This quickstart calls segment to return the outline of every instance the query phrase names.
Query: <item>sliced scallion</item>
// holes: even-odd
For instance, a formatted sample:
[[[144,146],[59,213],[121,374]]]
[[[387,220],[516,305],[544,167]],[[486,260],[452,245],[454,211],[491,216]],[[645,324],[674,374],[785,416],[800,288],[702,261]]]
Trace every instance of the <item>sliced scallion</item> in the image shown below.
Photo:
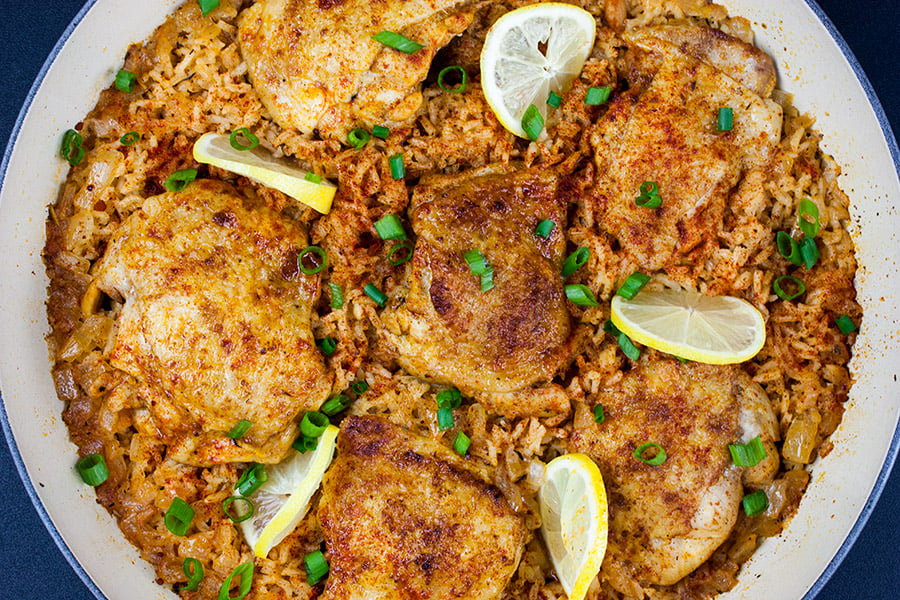
[[[347,407],[350,403],[349,398],[343,395],[338,395],[328,400],[321,406],[320,411],[326,415],[333,416],[339,413]]]
[[[593,414],[594,422],[598,424],[605,422],[605,417],[604,410],[602,404],[597,404],[593,410]]]
[[[322,182],[322,177],[319,175],[312,172],[305,172],[304,179],[312,183],[319,184]]]
[[[180,536],[185,536],[190,526],[195,513],[194,509],[186,502],[181,498],[176,496],[172,501],[164,516],[164,522],[166,527],[173,535]]]
[[[222,503],[222,508],[223,512],[232,522],[239,523],[244,521],[252,517],[254,512],[254,505],[252,501],[242,496],[232,496],[225,499]],[[234,502],[239,502],[238,506],[243,505],[243,508],[238,508],[238,513],[232,514],[229,510]]]
[[[388,262],[394,266],[398,266],[410,260],[413,255],[413,246],[407,242],[404,242],[393,247],[388,255]]]
[[[639,272],[635,272],[631,274],[619,288],[616,293],[628,300],[632,300],[650,280],[652,277]]]
[[[617,342],[620,348],[627,357],[633,361],[637,361],[640,356],[640,351],[626,334],[620,333],[617,338]]]
[[[368,283],[364,288],[364,293],[372,299],[377,305],[381,307],[385,306],[387,300],[387,296],[379,289],[372,283]]]
[[[812,238],[816,236],[819,230],[820,225],[819,220],[819,210],[817,205],[809,199],[804,198],[800,201],[799,206],[798,223],[801,230],[806,236]]]
[[[231,438],[236,440],[242,438],[252,426],[252,422],[248,420],[241,420],[227,433],[227,437]]]
[[[437,412],[437,417],[438,427],[440,431],[444,431],[450,429],[454,426],[454,419],[452,409],[444,407],[445,408],[439,408]]]
[[[585,104],[595,106],[605,104],[609,98],[612,90],[611,86],[603,86],[601,87],[589,87],[585,99]]]
[[[199,5],[201,9],[202,16],[205,17],[211,12],[217,8],[218,8],[220,4],[220,0],[198,0]]]
[[[352,390],[355,394],[360,395],[368,391],[369,387],[368,383],[362,380],[355,382],[350,386]]]
[[[229,141],[232,148],[239,151],[247,151],[257,147],[259,144],[259,138],[246,127],[242,127],[231,132],[229,137]],[[241,137],[247,141],[247,145],[243,143]]]
[[[762,490],[758,490],[745,496],[742,500],[742,504],[745,514],[749,517],[755,516],[765,511],[769,507],[769,502],[766,493]]]
[[[787,233],[783,231],[779,231],[776,235],[776,245],[780,255],[794,264],[800,266],[803,262],[802,256],[800,250],[800,245]]]
[[[407,240],[407,235],[401,222],[398,216],[393,214],[387,214],[373,224],[381,239],[386,240]]]
[[[269,477],[264,465],[253,463],[245,469],[241,476],[235,484],[234,488],[240,494],[244,496],[249,496],[265,483]]]
[[[311,450],[315,450],[317,448],[318,438],[311,438],[300,434],[292,444],[292,448],[301,454]]]
[[[664,449],[658,444],[654,442],[647,442],[637,447],[633,454],[635,458],[651,466],[658,466],[664,463],[667,459],[667,455]],[[650,458],[645,458],[644,455],[647,451],[652,449],[656,450],[655,455]]]
[[[548,219],[543,219],[538,225],[535,230],[535,235],[544,239],[548,238],[555,226],[555,221]]]
[[[372,131],[372,135],[381,139],[386,139],[390,134],[390,128],[380,125],[374,125]]]
[[[396,153],[389,158],[389,163],[392,179],[397,180],[403,179],[405,175],[405,167],[403,155],[402,153]]]
[[[348,144],[358,150],[365,146],[371,138],[371,135],[363,129],[359,128],[355,128],[348,133]]]
[[[187,169],[178,170],[171,174],[164,184],[164,188],[169,191],[177,193],[182,191],[186,188],[188,184],[196,179],[198,172],[196,169],[189,168]]]
[[[189,557],[184,560],[182,568],[185,575],[188,579],[188,584],[181,589],[188,591],[196,591],[204,577],[204,571],[202,563],[198,559]]]
[[[530,104],[525,111],[521,120],[521,126],[528,138],[534,141],[538,139],[544,127],[544,118],[534,104]]]
[[[315,585],[325,577],[329,571],[329,565],[322,552],[318,550],[304,556],[303,560],[305,569],[307,573],[307,581],[310,586]]]
[[[789,275],[778,277],[773,283],[773,289],[777,296],[783,300],[790,301],[802,295],[806,290],[804,283],[797,278]],[[794,287],[794,291],[790,292],[784,289],[783,284],[787,284],[789,283]]]
[[[337,349],[337,341],[330,337],[325,337],[317,343],[322,353],[328,356],[332,355]]]
[[[332,282],[328,282],[328,286],[330,291],[331,298],[330,303],[331,308],[337,309],[341,309],[343,306],[343,294],[341,286]]]
[[[807,270],[811,269],[819,259],[820,255],[814,237],[805,237],[800,244],[800,252],[805,266]]]
[[[562,277],[570,277],[574,272],[582,266],[587,263],[590,253],[589,249],[585,247],[579,247],[576,251],[569,255],[565,260],[562,269]]]
[[[857,326],[853,322],[848,315],[841,315],[834,320],[839,329],[842,333],[847,334],[857,330]]]
[[[562,101],[562,97],[553,91],[551,91],[546,101],[547,105],[548,105],[554,108],[560,108]]]
[[[462,400],[462,396],[458,389],[454,388],[449,388],[439,392],[436,397],[436,401],[439,408],[445,408],[454,409],[460,407]]]
[[[454,449],[457,454],[464,457],[467,453],[471,445],[471,440],[463,431],[458,431],[454,443]]]
[[[402,35],[395,32],[385,30],[371,36],[375,41],[406,54],[411,54],[424,47],[424,46]]]
[[[131,93],[137,78],[135,74],[121,68],[117,73],[114,85],[117,90],[127,93]]]
[[[753,467],[768,456],[759,435],[757,436],[745,444],[729,444],[728,448],[734,464],[739,467]]]
[[[443,68],[438,75],[437,81],[438,85],[443,91],[451,93],[462,93],[467,89],[468,77],[467,71],[463,67],[454,65]],[[460,82],[454,87],[447,87],[444,81],[447,76],[453,73],[459,73],[459,78]]]
[[[124,134],[120,139],[120,143],[126,146],[132,145],[141,139],[141,135],[135,131],[131,131]]]
[[[327,428],[329,424],[329,419],[325,414],[315,411],[307,411],[301,421],[300,430],[303,435],[312,438],[317,438],[321,436]]]
[[[223,582],[218,594],[217,600],[241,600],[249,594],[252,585],[254,569],[253,561],[248,561],[237,566],[228,576]],[[231,596],[231,589],[232,583],[235,578],[239,578],[238,596]]]
[[[733,128],[733,108],[729,107],[721,107],[718,109],[717,122],[718,131],[731,131]]]
[[[663,202],[659,193],[659,187],[657,183],[652,181],[644,181],[640,187],[640,194],[634,201],[637,206],[646,208],[655,209],[660,207]]]
[[[326,252],[320,246],[312,245],[305,248],[298,253],[298,264],[301,271],[307,275],[313,275],[318,273],[325,269],[328,263]],[[313,265],[312,267],[306,267],[305,261]]]
[[[598,306],[597,300],[591,290],[586,286],[582,284],[569,284],[564,287],[565,294],[568,300],[577,305],[591,307]]]
[[[69,129],[64,133],[61,144],[60,154],[72,167],[80,164],[85,154],[85,150],[82,145],[83,139],[79,132],[73,129]]]
[[[109,471],[103,455],[98,453],[92,453],[83,457],[76,462],[76,469],[84,482],[91,486],[98,486],[107,480],[109,476]]]

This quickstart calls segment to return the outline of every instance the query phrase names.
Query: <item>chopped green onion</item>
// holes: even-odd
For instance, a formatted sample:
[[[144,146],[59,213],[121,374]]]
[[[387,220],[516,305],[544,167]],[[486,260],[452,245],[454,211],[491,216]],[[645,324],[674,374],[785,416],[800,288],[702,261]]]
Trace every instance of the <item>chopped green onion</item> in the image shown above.
[[[393,154],[389,159],[389,163],[392,179],[397,180],[404,178],[405,174],[405,168],[403,154],[401,153]]]
[[[777,296],[783,300],[790,301],[802,295],[806,290],[805,285],[798,278],[788,275],[777,278],[773,283],[773,289]],[[782,282],[790,282],[796,289],[795,293],[790,293],[784,290],[782,286]]]
[[[364,288],[364,293],[372,299],[377,304],[381,307],[385,306],[387,300],[387,296],[372,283],[368,283]]]
[[[316,438],[321,436],[327,428],[329,424],[329,419],[325,414],[314,411],[307,411],[301,421],[300,430],[303,435],[312,438]]]
[[[439,72],[437,80],[438,86],[444,91],[451,93],[461,93],[467,90],[468,76],[467,72],[462,66],[447,66]],[[459,71],[460,82],[457,86],[450,88],[446,87],[444,80],[449,73],[454,73]]]
[[[114,86],[118,90],[127,93],[132,93],[134,85],[136,81],[136,76],[134,73],[121,69],[117,73]]]
[[[652,181],[644,181],[640,187],[640,194],[634,201],[637,206],[653,209],[659,208],[662,204],[662,200],[659,194],[659,188],[657,183]]]
[[[98,486],[107,480],[109,476],[109,471],[103,455],[98,453],[93,453],[85,456],[76,462],[76,469],[84,482],[91,486]]]
[[[235,130],[231,132],[229,139],[231,147],[239,151],[247,151],[259,146],[259,138],[247,128],[243,127]],[[246,145],[242,143],[238,136],[240,135],[248,141]]]
[[[302,435],[301,435],[292,443],[292,447],[298,452],[302,454],[310,450],[314,450],[317,448],[318,438],[312,438]]]
[[[186,502],[181,498],[176,496],[172,501],[164,516],[164,522],[166,527],[173,535],[180,536],[185,536],[190,526],[195,513],[194,509]]]
[[[333,416],[345,409],[349,404],[349,399],[343,395],[338,395],[328,400],[321,406],[320,411],[326,415]]]
[[[493,276],[494,272],[493,267],[489,266],[484,273],[481,274],[480,279],[481,291],[486,292],[494,288]]]
[[[779,231],[776,235],[776,245],[780,255],[795,265],[801,265],[803,261],[800,250],[800,246],[787,232]]]
[[[351,387],[352,391],[359,396],[369,390],[369,386],[367,382],[362,380],[352,384]]]
[[[857,326],[853,322],[848,315],[841,315],[834,320],[836,324],[842,333],[847,334],[857,330]]]
[[[440,431],[444,431],[450,429],[454,426],[454,419],[452,409],[444,407],[445,408],[439,408],[437,412],[437,417],[438,427]]]
[[[208,16],[209,13],[218,8],[220,4],[220,0],[198,0],[199,5],[201,9],[202,15],[204,17]]]
[[[82,145],[83,139],[81,135],[74,129],[69,129],[64,133],[61,145],[60,154],[71,166],[75,166],[79,164],[85,155],[85,151]]]
[[[807,270],[811,269],[819,259],[820,255],[814,237],[805,237],[800,245],[800,252],[802,256],[804,264]]]
[[[535,230],[535,235],[542,238],[548,238],[555,226],[555,221],[548,219],[543,219],[538,225]]]
[[[375,41],[406,54],[411,54],[424,47],[423,45],[409,39],[402,35],[395,32],[385,30],[371,36]]]
[[[357,128],[350,131],[348,135],[348,141],[349,145],[358,150],[365,146],[371,138],[371,136],[365,129]]]
[[[305,172],[304,179],[312,183],[319,184],[322,182],[322,177],[312,172]]]
[[[729,444],[728,448],[734,464],[739,467],[753,467],[768,456],[759,435],[758,435],[746,444]]]
[[[617,341],[620,348],[627,357],[633,361],[637,361],[640,356],[640,351],[626,334],[620,333],[618,336]]]
[[[570,277],[574,272],[582,266],[587,263],[590,253],[589,249],[585,247],[579,247],[576,251],[569,255],[565,260],[562,269],[562,277]]]
[[[462,400],[462,396],[458,389],[454,388],[449,388],[439,392],[436,397],[436,401],[439,408],[445,408],[454,409],[460,407]]]
[[[640,189],[640,193],[643,195],[659,195],[659,187],[657,183],[652,181],[646,181],[641,184]]]
[[[313,275],[318,273],[325,269],[328,263],[326,252],[320,247],[316,245],[312,245],[303,249],[298,255],[298,264],[301,271],[307,275]],[[304,257],[314,266],[311,268],[307,267],[304,263]],[[321,259],[321,262],[317,262],[316,255]]]
[[[635,272],[631,274],[619,288],[616,293],[620,296],[628,300],[632,300],[650,280],[652,277],[639,272]]]
[[[691,362],[691,361],[682,357],[675,355],[674,355],[677,360],[682,364],[687,364]]]
[[[597,404],[593,410],[593,416],[595,423],[599,424],[605,422],[605,417],[604,410],[602,404]]]
[[[634,457],[651,466],[658,466],[664,463],[667,459],[667,455],[664,449],[659,444],[652,442],[647,442],[637,447],[637,448],[634,452]],[[651,458],[644,458],[644,453],[650,449],[654,449],[658,452]]]
[[[598,306],[597,300],[589,288],[582,284],[569,284],[564,287],[566,297],[573,303],[580,306],[587,306],[591,307]]]
[[[471,445],[471,440],[463,431],[459,431],[455,439],[454,444],[454,449],[458,455],[465,457]]]
[[[398,266],[410,260],[413,255],[413,246],[407,242],[404,242],[393,247],[388,255],[388,262],[394,266]],[[400,257],[395,259],[394,256],[397,252],[401,252]]]
[[[612,90],[611,86],[604,86],[600,87],[589,87],[585,99],[585,104],[590,105],[601,105],[607,102],[610,96]]]
[[[718,110],[717,125],[719,131],[731,131],[733,128],[733,108],[729,107],[720,107]]]
[[[328,356],[332,355],[336,351],[337,347],[337,343],[335,339],[330,337],[326,337],[321,340],[317,343],[322,353]]]
[[[227,437],[231,438],[236,440],[242,438],[252,426],[252,422],[248,420],[244,420],[242,419],[227,433]]]
[[[186,558],[183,563],[183,572],[188,578],[188,584],[181,589],[188,591],[196,591],[204,577],[204,571],[202,563],[197,558]]]
[[[260,464],[252,463],[242,474],[234,486],[238,493],[244,496],[249,496],[265,483],[269,477],[264,465]]]
[[[474,249],[464,253],[464,258],[473,274],[480,275],[486,272],[488,265],[484,257],[478,249]]]
[[[521,120],[521,126],[528,137],[533,141],[538,139],[544,126],[544,118],[534,104],[530,104],[525,111]]]
[[[603,327],[604,332],[608,333],[616,337],[622,333],[615,325],[611,320],[605,320]]]
[[[141,139],[141,135],[135,131],[131,131],[124,134],[120,139],[120,143],[126,146],[132,145]]]
[[[768,508],[769,504],[766,494],[763,490],[758,490],[746,496],[742,499],[742,504],[745,514],[749,517],[755,516],[763,512]]]
[[[811,238],[816,236],[819,230],[820,225],[819,220],[819,209],[815,203],[808,199],[804,198],[799,204],[799,208],[798,223],[801,230],[806,236]]]
[[[375,222],[374,226],[381,239],[386,240],[407,240],[407,235],[398,216],[393,214],[388,214]]]
[[[330,307],[336,309],[341,309],[343,306],[343,295],[341,286],[332,282],[328,282],[328,286],[330,290],[331,294]]]
[[[329,565],[322,552],[318,550],[304,556],[303,560],[305,569],[307,573],[307,581],[310,586],[315,585],[325,577],[329,571]]]
[[[385,139],[389,136],[390,132],[390,128],[380,125],[375,125],[372,130],[372,135],[381,139]]]
[[[252,501],[242,496],[232,496],[222,501],[222,509],[224,513],[232,522],[239,523],[244,521],[252,517],[254,512],[254,505]],[[238,509],[241,514],[232,514],[228,511],[232,503],[237,501],[244,502],[244,508]]]
[[[219,591],[217,600],[241,600],[249,594],[252,585],[254,565],[252,560],[237,566],[224,581]],[[238,596],[231,596],[230,588],[235,577],[240,578],[240,583],[238,589]],[[217,4],[219,0],[215,0]]]
[[[562,97],[553,91],[551,91],[546,101],[547,105],[548,105],[554,108],[560,108],[562,101]]]
[[[195,180],[198,173],[196,169],[189,168],[187,169],[178,170],[171,174],[164,184],[165,189],[172,192],[180,192],[185,189],[190,182]]]

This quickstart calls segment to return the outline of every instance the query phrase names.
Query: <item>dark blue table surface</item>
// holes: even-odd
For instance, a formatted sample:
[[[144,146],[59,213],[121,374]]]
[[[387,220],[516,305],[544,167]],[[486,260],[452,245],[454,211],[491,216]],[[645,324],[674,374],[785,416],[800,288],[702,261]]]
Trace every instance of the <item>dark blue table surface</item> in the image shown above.
[[[30,502],[10,456],[8,444],[0,442],[0,488],[3,492],[4,522],[0,530],[0,598],[90,600],[93,596],[68,564],[44,527]],[[84,0],[56,0],[52,2],[17,2],[2,0],[4,14],[0,22],[0,60],[3,92],[0,96],[0,139],[5,144],[28,91],[54,44],[80,8]],[[818,600],[881,600],[900,597],[900,483],[900,468],[896,468],[860,537],[830,581],[818,596]],[[874,86],[895,131],[900,131],[900,70],[896,67],[900,52],[900,30],[896,18],[897,2],[882,0],[821,0],[820,4],[852,48]]]

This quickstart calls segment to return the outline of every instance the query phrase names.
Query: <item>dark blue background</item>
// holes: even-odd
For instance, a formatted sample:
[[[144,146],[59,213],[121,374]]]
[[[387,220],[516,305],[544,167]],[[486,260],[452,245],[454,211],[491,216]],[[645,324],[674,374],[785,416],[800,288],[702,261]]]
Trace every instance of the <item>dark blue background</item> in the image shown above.
[[[6,443],[0,443],[0,483],[4,521],[0,526],[0,598],[89,600],[93,597],[60,553],[29,501],[12,461]],[[5,144],[25,97],[47,56],[65,28],[81,7],[82,0],[58,0],[43,2],[0,0],[4,12],[0,22],[0,63],[2,70],[0,101],[0,139]],[[879,502],[855,545],[817,599],[822,600],[881,600],[900,597],[900,471],[896,468]],[[821,0],[821,5],[848,42],[863,66],[881,100],[895,131],[900,131],[900,27],[897,20],[898,3],[890,0]]]

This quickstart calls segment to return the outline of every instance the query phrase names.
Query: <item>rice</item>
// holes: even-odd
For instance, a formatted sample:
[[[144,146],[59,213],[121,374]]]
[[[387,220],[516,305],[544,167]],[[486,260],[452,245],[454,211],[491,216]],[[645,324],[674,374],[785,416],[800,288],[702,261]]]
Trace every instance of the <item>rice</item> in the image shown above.
[[[391,298],[403,294],[404,269],[390,266],[373,225],[383,214],[405,213],[414,180],[434,171],[453,173],[496,162],[567,165],[576,192],[589,189],[594,181],[588,134],[598,112],[583,103],[589,86],[614,85],[622,75],[622,43],[611,31],[601,30],[594,52],[567,97],[546,144],[526,143],[501,128],[476,83],[464,94],[442,93],[434,75],[443,64],[458,64],[475,74],[486,28],[503,13],[529,2],[514,1],[482,4],[470,29],[440,54],[424,87],[425,105],[414,123],[357,151],[333,141],[311,140],[274,124],[251,87],[236,39],[236,18],[244,2],[223,0],[214,20],[202,17],[196,3],[181,5],[145,43],[130,47],[122,67],[135,73],[144,93],[131,97],[109,88],[79,127],[88,154],[72,169],[49,215],[44,256],[50,281],[48,307],[53,373],[65,421],[81,455],[102,452],[110,469],[109,481],[97,488],[97,499],[117,519],[124,534],[155,569],[160,585],[171,586],[183,599],[214,598],[234,567],[254,558],[238,529],[220,510],[245,464],[196,468],[167,459],[165,445],[137,426],[149,417],[136,400],[134,380],[108,363],[120,306],[101,304],[90,272],[117,226],[149,197],[162,192],[165,179],[172,171],[193,166],[191,147],[198,135],[246,127],[258,134],[262,146],[340,184],[332,211],[323,217],[278,192],[216,168],[200,167],[200,177],[221,178],[251,192],[307,227],[312,242],[325,248],[332,267],[321,282],[343,286],[343,309],[329,309],[327,292],[320,300],[313,318],[314,337],[338,339],[338,350],[325,361],[335,376],[333,393],[343,393],[354,381],[365,380],[370,390],[354,398],[349,415],[378,414],[415,432],[452,445],[453,438],[437,429],[434,388],[400,369],[390,348],[383,344],[385,325],[362,287],[372,281]],[[709,598],[734,586],[739,568],[765,536],[776,535],[796,509],[809,479],[806,465],[832,449],[827,437],[839,426],[851,381],[847,367],[854,335],[841,334],[830,315],[847,314],[857,323],[861,315],[852,283],[857,268],[847,226],[849,200],[836,184],[840,168],[820,148],[812,117],[799,114],[780,93],[785,115],[783,136],[770,169],[746,174],[729,201],[717,248],[702,261],[672,270],[650,286],[690,287],[705,293],[738,295],[756,305],[768,318],[766,346],[744,369],[766,390],[780,424],[783,460],[778,477],[765,488],[771,504],[762,517],[740,518],[730,537],[703,566],[673,586],[643,586],[624,572],[604,570],[587,594],[590,599]],[[545,463],[563,452],[571,429],[593,422],[587,398],[619,380],[629,363],[602,329],[610,297],[632,269],[599,227],[604,215],[594,203],[579,201],[572,206],[567,239],[591,250],[590,263],[577,277],[597,293],[600,308],[573,308],[573,316],[585,326],[571,374],[562,382],[573,405],[572,417],[503,419],[468,400],[458,424],[472,437],[471,458],[483,466],[533,531],[507,598],[564,598],[535,531],[540,523],[535,495]],[[322,535],[312,508],[294,532],[256,564],[251,598],[308,598],[318,596],[324,585],[308,586],[301,557],[322,545]],[[804,302],[778,302],[771,283],[788,271],[775,246],[775,232],[795,229],[798,202],[807,197],[820,209],[820,262],[809,272]],[[684,19],[719,28],[748,42],[753,36],[745,19],[729,18],[722,7],[697,0],[643,0],[628,3],[628,28]],[[176,495],[196,510],[195,531],[182,539],[168,533],[162,515]],[[182,563],[188,556],[201,560],[206,576],[196,592],[186,591]],[[400,151],[405,155],[407,181],[391,179],[388,157]],[[141,139],[130,147],[118,141],[127,131],[140,131]],[[587,0],[580,4],[597,15],[605,13],[603,3]],[[662,355],[646,348],[650,361]]]

